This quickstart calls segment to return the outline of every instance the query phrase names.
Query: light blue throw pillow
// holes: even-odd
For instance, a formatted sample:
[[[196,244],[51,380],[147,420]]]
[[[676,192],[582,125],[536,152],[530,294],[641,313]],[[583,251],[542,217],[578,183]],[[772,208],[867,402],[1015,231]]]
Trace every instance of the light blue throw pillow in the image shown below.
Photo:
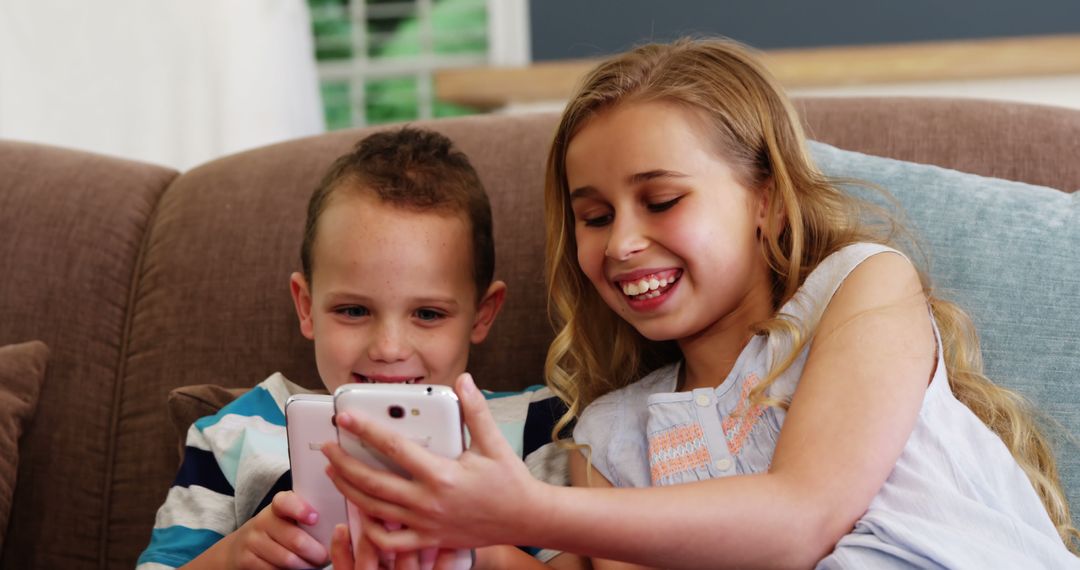
[[[1026,396],[1059,426],[1050,430],[1074,521],[1080,519],[1080,349],[1080,191],[1071,194],[1048,188],[841,150],[822,143],[812,142],[809,148],[819,167],[828,175],[868,181],[889,190],[906,212],[908,227],[913,230],[929,260],[930,274],[938,295],[960,304],[974,319],[981,338],[986,372],[991,379]],[[880,204],[886,204],[870,190],[852,187],[849,191]]]

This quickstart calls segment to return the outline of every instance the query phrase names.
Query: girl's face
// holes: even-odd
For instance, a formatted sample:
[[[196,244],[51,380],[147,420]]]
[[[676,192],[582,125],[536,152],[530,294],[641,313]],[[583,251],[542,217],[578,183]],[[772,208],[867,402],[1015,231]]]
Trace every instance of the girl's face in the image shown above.
[[[620,104],[592,118],[571,141],[567,150],[566,165],[579,265],[605,302],[649,340],[684,340],[730,329],[743,335],[752,323],[765,319],[772,313],[768,268],[758,245],[757,230],[764,225],[766,210],[765,193],[744,187],[704,134],[704,118],[673,103],[658,101]]]

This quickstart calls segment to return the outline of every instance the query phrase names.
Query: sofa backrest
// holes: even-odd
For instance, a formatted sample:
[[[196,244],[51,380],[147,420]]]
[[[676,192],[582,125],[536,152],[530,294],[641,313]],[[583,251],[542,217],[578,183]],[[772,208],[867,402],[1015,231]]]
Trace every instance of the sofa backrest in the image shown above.
[[[130,568],[147,541],[153,519],[177,467],[174,432],[164,408],[169,390],[201,382],[247,388],[276,370],[309,388],[319,385],[310,344],[299,334],[287,288],[288,275],[297,268],[305,204],[323,169],[369,131],[347,130],[267,147],[217,160],[180,175],[167,169],[20,143],[0,142],[0,231],[9,238],[0,248],[0,345],[34,339],[44,340],[53,351],[37,415],[20,445],[22,459],[11,523],[0,561],[1,568]],[[1072,190],[1080,187],[1080,111],[977,101],[909,99],[819,99],[799,101],[814,138],[845,148]],[[509,285],[508,301],[488,341],[474,352],[470,367],[485,388],[512,389],[542,382],[543,355],[551,335],[547,321],[543,275],[542,183],[546,153],[557,115],[477,116],[418,124],[444,131],[470,156],[490,194],[495,217],[496,275]]]
[[[124,426],[116,414],[123,397],[120,390],[126,365],[130,307],[146,233],[162,193],[178,173],[169,169],[96,155],[4,140],[0,149],[0,346],[36,338],[50,346],[50,358],[35,417],[20,441],[18,480],[2,556],[3,568],[105,568],[108,549],[105,521],[111,518],[116,432]],[[117,561],[132,566],[131,552],[114,552]]]

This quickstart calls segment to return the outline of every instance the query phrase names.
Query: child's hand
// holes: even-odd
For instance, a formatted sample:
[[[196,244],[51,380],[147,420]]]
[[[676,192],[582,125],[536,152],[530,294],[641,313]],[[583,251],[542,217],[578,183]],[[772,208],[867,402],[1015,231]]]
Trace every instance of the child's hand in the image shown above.
[[[338,426],[351,432],[410,473],[412,481],[382,470],[373,469],[351,458],[338,445],[330,444],[322,447],[330,462],[328,474],[342,493],[370,517],[399,523],[405,528],[389,531],[379,524],[365,526],[365,536],[381,550],[389,552],[412,551],[428,547],[469,548],[497,544],[529,543],[519,538],[529,535],[522,521],[542,517],[546,503],[542,499],[544,485],[533,478],[499,431],[483,397],[467,373],[458,378],[455,387],[472,440],[470,448],[455,461],[432,454],[417,444],[362,417],[345,414],[337,415]]]
[[[270,506],[266,507],[233,533],[228,556],[228,568],[251,569],[277,568],[300,569],[323,566],[327,561],[328,555],[324,546],[298,526],[297,522],[314,523],[318,514],[291,490],[275,494]]]
[[[380,565],[378,550],[365,536],[361,536],[355,554],[352,546],[347,525],[339,524],[334,529],[331,546],[331,560],[334,568],[340,570],[377,570],[393,568],[391,570],[440,570],[447,561],[437,559],[433,561],[423,561],[418,552],[408,553],[398,553],[392,566],[383,561]],[[363,524],[367,525],[378,524],[373,519],[366,519]]]

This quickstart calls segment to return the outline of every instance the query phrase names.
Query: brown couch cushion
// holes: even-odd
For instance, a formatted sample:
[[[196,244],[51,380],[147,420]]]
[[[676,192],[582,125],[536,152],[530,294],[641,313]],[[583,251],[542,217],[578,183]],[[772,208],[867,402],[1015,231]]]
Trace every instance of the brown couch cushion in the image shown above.
[[[114,488],[115,477],[149,480],[142,464],[117,468],[115,430],[124,428],[127,397],[118,381],[132,356],[127,348],[129,335],[137,334],[129,320],[139,256],[158,198],[178,173],[172,170],[101,155],[0,139],[0,259],[0,346],[37,339],[49,346],[48,365],[33,422],[25,427],[20,448],[18,486],[12,504],[0,569],[61,568],[71,570],[134,567],[135,558],[148,541],[154,514],[140,519],[113,505],[122,490]],[[168,390],[157,392],[158,414],[164,419],[162,407]]]
[[[168,413],[178,440],[178,452],[182,461],[185,446],[187,433],[191,425],[200,418],[216,414],[223,407],[250,390],[249,388],[229,388],[213,384],[202,384],[180,387],[169,392],[168,399]],[[325,390],[316,391],[325,394]]]
[[[1069,192],[1080,189],[1080,161],[1062,158],[1080,156],[1080,113],[1068,108],[960,98],[895,97],[889,98],[867,97],[836,98],[828,97],[810,97],[795,99],[795,104],[804,119],[809,137],[840,148],[907,161],[934,165],[970,173],[1046,186]]]
[[[227,388],[213,383],[179,387],[169,392],[167,403],[169,416],[178,438],[178,448],[179,456],[182,460],[186,439],[186,435],[189,428],[197,419],[215,414],[223,407],[241,395],[247,392],[250,388]]]
[[[0,347],[0,546],[4,542],[16,480],[18,463],[19,441],[25,425],[31,421],[35,412],[48,357],[48,347],[41,341],[31,341],[24,343]]]

